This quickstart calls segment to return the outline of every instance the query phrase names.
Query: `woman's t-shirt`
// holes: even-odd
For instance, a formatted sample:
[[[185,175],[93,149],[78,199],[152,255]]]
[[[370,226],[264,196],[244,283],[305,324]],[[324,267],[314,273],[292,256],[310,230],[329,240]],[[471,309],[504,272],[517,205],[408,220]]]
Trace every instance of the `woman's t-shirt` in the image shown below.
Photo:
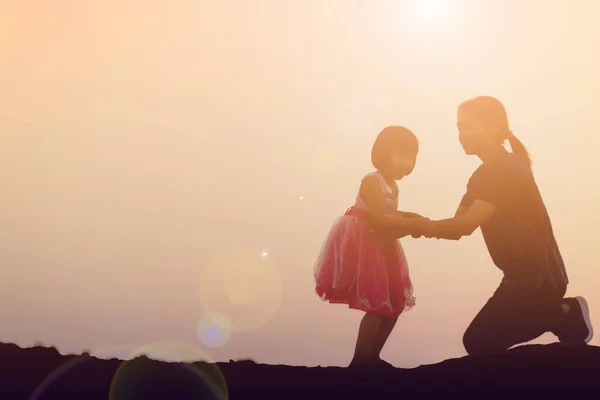
[[[505,278],[512,281],[540,284],[545,280],[556,287],[563,287],[569,283],[563,259],[557,245],[548,213],[531,170],[517,155],[502,150],[490,160],[483,163],[472,175],[467,186],[467,191],[462,200],[461,205],[469,208],[477,199],[496,205],[499,209],[492,218],[481,226],[482,233],[491,257],[497,267],[504,272]]]

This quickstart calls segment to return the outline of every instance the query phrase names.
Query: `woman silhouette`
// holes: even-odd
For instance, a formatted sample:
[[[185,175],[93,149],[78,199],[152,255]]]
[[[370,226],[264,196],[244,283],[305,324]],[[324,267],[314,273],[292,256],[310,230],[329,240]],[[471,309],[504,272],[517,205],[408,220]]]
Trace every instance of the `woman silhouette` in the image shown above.
[[[477,155],[483,162],[469,180],[466,191],[454,218],[425,222],[423,236],[441,239],[457,240],[472,233],[480,226],[491,258],[504,275],[501,284],[466,330],[462,341],[468,354],[484,354],[506,350],[514,345],[530,341],[547,332],[552,332],[564,343],[587,343],[594,337],[587,302],[583,297],[565,298],[568,278],[547,211],[532,172],[530,157],[524,145],[510,131],[506,112],[502,103],[494,97],[480,96],[462,103],[458,108],[457,121],[460,142],[467,155]],[[508,139],[512,152],[508,152],[503,145]]]

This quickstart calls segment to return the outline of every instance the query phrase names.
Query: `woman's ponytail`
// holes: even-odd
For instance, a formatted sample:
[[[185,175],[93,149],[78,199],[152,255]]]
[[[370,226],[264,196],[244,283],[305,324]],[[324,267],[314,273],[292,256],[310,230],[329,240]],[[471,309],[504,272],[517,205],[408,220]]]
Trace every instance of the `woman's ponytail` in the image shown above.
[[[508,138],[511,148],[512,152],[520,158],[530,167],[532,163],[530,154],[525,146],[515,135],[511,133]]]
[[[506,110],[504,106],[497,98],[490,96],[478,96],[462,103],[458,108],[466,108],[472,114],[484,123],[489,133],[496,135],[498,140],[502,143],[507,139],[510,144],[512,152],[530,167],[532,163],[530,155],[523,143],[510,131]]]

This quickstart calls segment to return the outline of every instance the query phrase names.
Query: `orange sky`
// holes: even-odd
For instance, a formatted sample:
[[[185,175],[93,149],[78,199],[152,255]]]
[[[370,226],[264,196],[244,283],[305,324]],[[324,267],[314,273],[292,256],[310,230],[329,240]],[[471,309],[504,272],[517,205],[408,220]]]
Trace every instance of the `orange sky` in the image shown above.
[[[414,174],[401,183],[401,208],[439,219],[452,215],[478,160],[462,155],[455,127],[455,109],[462,100],[478,94],[491,94],[505,102],[513,130],[532,152],[537,180],[551,215],[572,283],[568,293],[588,296],[594,318],[600,322],[599,255],[596,242],[600,229],[597,151],[600,120],[598,61],[600,4],[595,1],[452,1],[453,6],[433,16],[408,1],[222,1],[218,2],[117,0],[91,2],[4,0],[0,6],[0,183],[0,249],[3,277],[0,281],[0,340],[28,345],[39,339],[67,352],[90,348],[102,353],[120,345],[144,345],[157,341],[186,341],[216,360],[251,357],[261,362],[300,365],[345,365],[351,356],[361,313],[321,302],[314,294],[312,268],[324,236],[335,218],[352,204],[361,177],[370,171],[370,145],[380,129],[389,124],[405,124],[419,136],[422,148]],[[498,284],[500,275],[491,262],[479,232],[460,242],[404,239],[418,306],[402,317],[383,355],[396,366],[411,367],[465,354],[460,340],[464,329]],[[233,332],[216,348],[205,348],[196,332],[207,311],[220,311]]]

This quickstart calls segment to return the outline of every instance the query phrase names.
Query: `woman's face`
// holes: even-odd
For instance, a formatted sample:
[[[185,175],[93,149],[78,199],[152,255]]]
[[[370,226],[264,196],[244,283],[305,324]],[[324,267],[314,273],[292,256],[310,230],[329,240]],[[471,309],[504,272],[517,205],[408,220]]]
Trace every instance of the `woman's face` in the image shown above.
[[[467,110],[463,108],[459,108],[457,115],[457,126],[459,134],[459,139],[464,151],[468,155],[478,155],[493,147],[497,146],[497,141],[492,140],[492,136],[480,119],[473,115]]]

